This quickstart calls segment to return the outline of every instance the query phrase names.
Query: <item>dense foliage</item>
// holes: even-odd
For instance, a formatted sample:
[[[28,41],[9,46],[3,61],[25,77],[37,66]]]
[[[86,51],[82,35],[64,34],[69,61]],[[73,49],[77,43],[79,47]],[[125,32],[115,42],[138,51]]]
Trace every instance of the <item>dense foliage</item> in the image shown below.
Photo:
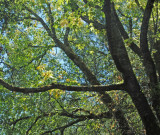
[[[0,0],[0,62],[0,104],[0,131],[2,135],[14,135],[33,134],[37,135],[41,134],[90,135],[88,134],[131,135],[137,134],[158,135],[160,132],[160,31],[160,5],[159,0],[124,0],[41,0]]]

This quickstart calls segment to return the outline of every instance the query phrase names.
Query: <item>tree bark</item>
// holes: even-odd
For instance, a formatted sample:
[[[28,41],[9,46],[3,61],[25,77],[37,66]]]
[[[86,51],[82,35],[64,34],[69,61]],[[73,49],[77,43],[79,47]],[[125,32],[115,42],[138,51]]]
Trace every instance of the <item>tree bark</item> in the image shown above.
[[[104,11],[106,19],[106,26],[107,36],[109,44],[110,51],[113,59],[115,63],[118,70],[122,73],[125,84],[127,91],[131,97],[134,104],[138,111],[146,130],[146,133],[149,135],[156,135],[160,133],[160,129],[157,123],[156,118],[153,113],[143,93],[141,92],[139,84],[134,74],[126,49],[124,45],[122,37],[116,23],[115,17],[112,9],[110,0],[105,0],[104,9]]]
[[[157,45],[156,47],[157,51],[155,55],[154,55],[156,59],[155,60],[155,61],[157,65],[155,65],[155,64],[152,57],[148,47],[148,40],[147,36],[148,32],[149,22],[152,11],[153,5],[155,1],[156,0],[148,0],[144,13],[141,29],[140,40],[140,46],[142,54],[144,66],[145,66],[146,73],[150,80],[151,92],[152,99],[153,105],[153,107],[156,112],[157,117],[159,120],[160,122],[160,112],[159,105],[160,107],[159,88],[156,86],[158,85],[158,81],[156,71],[156,66],[160,66],[159,65],[159,60],[157,60],[158,57],[157,56],[159,50]]]

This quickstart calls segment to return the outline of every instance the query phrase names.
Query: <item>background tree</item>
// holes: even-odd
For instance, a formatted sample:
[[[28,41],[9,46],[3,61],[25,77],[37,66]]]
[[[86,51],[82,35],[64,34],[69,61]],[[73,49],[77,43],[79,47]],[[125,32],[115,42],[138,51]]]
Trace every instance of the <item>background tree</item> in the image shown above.
[[[159,123],[160,117],[160,89],[159,85],[160,77],[160,49],[159,8],[159,1],[153,0],[144,1],[132,0],[127,1],[117,0],[109,1],[111,0],[86,0],[80,1],[76,0],[62,1],[43,0],[21,1],[11,0],[3,1],[0,2],[1,9],[0,16],[1,31],[0,40],[0,57],[1,61],[0,68],[1,77],[0,81],[1,87],[1,132],[5,134],[103,134],[121,134],[125,135],[134,134],[140,134],[157,135],[160,131]]]

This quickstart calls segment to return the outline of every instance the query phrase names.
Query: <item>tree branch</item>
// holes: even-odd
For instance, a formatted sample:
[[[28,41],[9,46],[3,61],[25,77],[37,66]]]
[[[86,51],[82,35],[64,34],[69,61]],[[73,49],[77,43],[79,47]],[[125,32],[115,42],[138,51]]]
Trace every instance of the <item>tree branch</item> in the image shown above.
[[[95,3],[93,5],[89,4],[91,3],[87,1],[89,0],[83,0],[84,3],[87,4],[91,7],[93,7],[97,9],[101,9],[101,7],[97,5],[94,5]]]
[[[23,117],[14,121],[9,124],[10,125],[11,125],[15,126],[18,121],[19,123],[19,121],[31,118],[33,116],[25,116],[27,117]]]
[[[71,122],[64,126],[53,129],[55,130],[47,131],[41,135],[48,133],[51,133],[57,130],[61,130],[71,126],[74,124],[75,124],[81,121],[85,121],[87,119],[97,119],[108,118],[112,118],[112,113],[109,112],[105,112],[97,115],[90,113],[92,114],[86,115],[78,115],[68,114],[70,113],[64,114],[62,113],[63,116],[65,116],[73,118],[78,118],[78,120]]]
[[[150,81],[153,86],[157,84],[157,77],[156,72],[155,65],[150,53],[148,46],[148,41],[147,37],[148,31],[149,22],[153,6],[155,0],[148,0],[147,5],[145,9],[145,10],[142,23],[141,27],[140,42],[140,46],[143,57],[143,61],[145,68],[147,74],[150,79]]]
[[[47,32],[48,34],[54,41],[58,47],[62,48],[63,44],[60,40],[58,40],[56,35],[55,28],[53,28],[54,20],[54,19],[51,14],[51,12],[50,8],[48,14],[50,19],[51,25],[51,31],[50,29],[41,17],[39,16],[32,10],[26,6],[24,5],[27,11],[28,11],[34,15],[36,17],[37,21],[39,21]],[[50,6],[49,4],[48,6]]]
[[[100,30],[105,29],[105,25],[102,24],[95,20],[91,20],[87,17],[89,16],[82,16],[82,13],[80,16],[82,19],[83,20],[87,23],[89,23],[87,24],[93,23],[93,26],[98,30]],[[72,9],[72,11],[73,11],[77,10],[79,7],[75,1],[73,0],[72,1],[70,4]]]
[[[113,9],[115,17],[116,22],[118,26],[120,32],[124,39],[129,39],[129,37],[122,24],[121,21],[120,21],[115,9],[114,5],[113,4]],[[134,51],[140,58],[141,56],[141,52],[139,47],[133,42],[132,41],[129,47],[132,49],[133,53]]]
[[[64,43],[65,45],[69,45],[68,41],[68,37],[70,30],[70,29],[71,28],[67,27],[65,32],[64,39]]]
[[[144,10],[142,6],[140,5],[139,0],[135,0],[135,1],[137,5],[144,14]]]
[[[85,121],[87,119],[95,119],[108,118],[112,118],[112,113],[108,112],[105,112],[97,115],[93,114],[85,115],[75,115],[67,113],[61,113],[62,116],[65,116],[73,118],[79,118],[77,120],[69,123],[68,124],[61,127],[56,128],[53,130],[44,132],[42,135],[47,133],[51,133],[57,130],[62,130],[63,128],[63,130],[68,127],[72,126],[72,125],[77,123],[81,121]]]
[[[53,35],[49,28],[42,18],[35,13],[35,12],[25,5],[24,4],[25,9],[31,13],[35,16],[37,21],[41,22],[41,23],[51,37],[53,36]]]
[[[60,84],[55,84],[53,83],[49,85],[43,87],[33,88],[27,88],[19,87],[15,87],[7,83],[1,79],[0,80],[0,84],[9,90],[12,91],[24,93],[34,93],[43,92],[53,89],[57,89],[69,91],[78,91],[78,92],[82,91],[86,92],[84,91],[100,92],[104,91],[119,90],[125,90],[124,85],[125,84],[118,84],[106,86],[104,85],[100,86],[102,85],[83,86],[68,86]]]
[[[105,29],[105,25],[102,24],[95,20],[91,20],[86,16],[82,16],[81,14],[81,17],[84,21],[88,23],[88,24],[93,23],[94,28],[97,28],[95,29],[100,30]]]
[[[75,121],[73,121],[65,125],[54,129],[49,131],[47,131],[41,134],[42,135],[44,135],[48,133],[51,133],[57,130],[64,130],[64,129],[73,125],[81,121],[82,121],[86,120],[81,118],[79,119],[78,119]]]
[[[101,113],[99,114],[95,114],[90,112],[90,111],[82,109],[83,108],[77,109],[73,111],[70,113],[69,113],[65,111],[60,112],[60,114],[57,110],[57,112],[45,113],[41,115],[36,117],[35,121],[34,121],[26,132],[27,135],[28,133],[37,122],[40,118],[51,116],[53,116],[57,114],[59,115],[57,116],[65,116],[70,118],[83,119],[81,120],[92,119],[100,119],[105,118],[109,119],[112,118],[112,113],[110,111]],[[34,117],[32,116],[25,116],[27,117],[23,117],[14,121],[11,123],[9,124],[15,126],[17,122],[21,121],[22,120],[28,119]],[[78,110],[88,113],[88,115],[84,115],[74,114],[75,113],[78,111],[80,111]]]
[[[32,128],[37,122],[41,117],[40,116],[36,118],[35,121],[34,121],[26,132],[26,135],[28,135],[30,130],[32,129]]]
[[[53,19],[51,8],[49,2],[47,5],[49,9],[48,13],[50,22],[51,24],[51,29],[53,34],[56,35],[56,32],[54,26],[53,28],[54,22],[54,17]]]

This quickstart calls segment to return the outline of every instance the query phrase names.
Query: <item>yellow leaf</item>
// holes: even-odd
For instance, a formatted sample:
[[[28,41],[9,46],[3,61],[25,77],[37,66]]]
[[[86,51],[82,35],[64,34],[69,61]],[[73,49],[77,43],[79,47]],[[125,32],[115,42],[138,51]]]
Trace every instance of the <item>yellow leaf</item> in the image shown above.
[[[111,127],[112,130],[115,126],[115,123],[113,123]]]
[[[49,95],[53,95],[52,94],[54,91],[54,89],[52,89],[49,91]]]
[[[44,70],[45,68],[45,64],[39,66],[35,69],[40,70]]]
[[[93,31],[94,29],[94,27],[91,27],[90,30]]]
[[[57,91],[55,94],[55,98],[59,98],[60,96],[60,95]]]
[[[40,68],[40,66],[39,66],[35,69],[39,70]]]
[[[43,71],[42,76],[43,76],[47,79],[48,78],[53,78],[53,74],[51,70],[48,71],[44,72]]]
[[[61,7],[58,7],[57,10],[60,11],[62,10]]]
[[[89,51],[90,54],[93,54],[95,52],[93,51]]]
[[[61,79],[64,77],[61,75],[57,76]]]
[[[79,17],[78,21],[78,25],[81,26],[82,26],[83,23],[81,19]]]
[[[63,26],[61,27],[68,26],[68,20],[64,19],[60,21],[60,25]]]
[[[38,24],[34,23],[34,27],[38,26],[36,25]]]
[[[152,53],[156,53],[157,51],[158,50],[154,49],[153,48]]]

